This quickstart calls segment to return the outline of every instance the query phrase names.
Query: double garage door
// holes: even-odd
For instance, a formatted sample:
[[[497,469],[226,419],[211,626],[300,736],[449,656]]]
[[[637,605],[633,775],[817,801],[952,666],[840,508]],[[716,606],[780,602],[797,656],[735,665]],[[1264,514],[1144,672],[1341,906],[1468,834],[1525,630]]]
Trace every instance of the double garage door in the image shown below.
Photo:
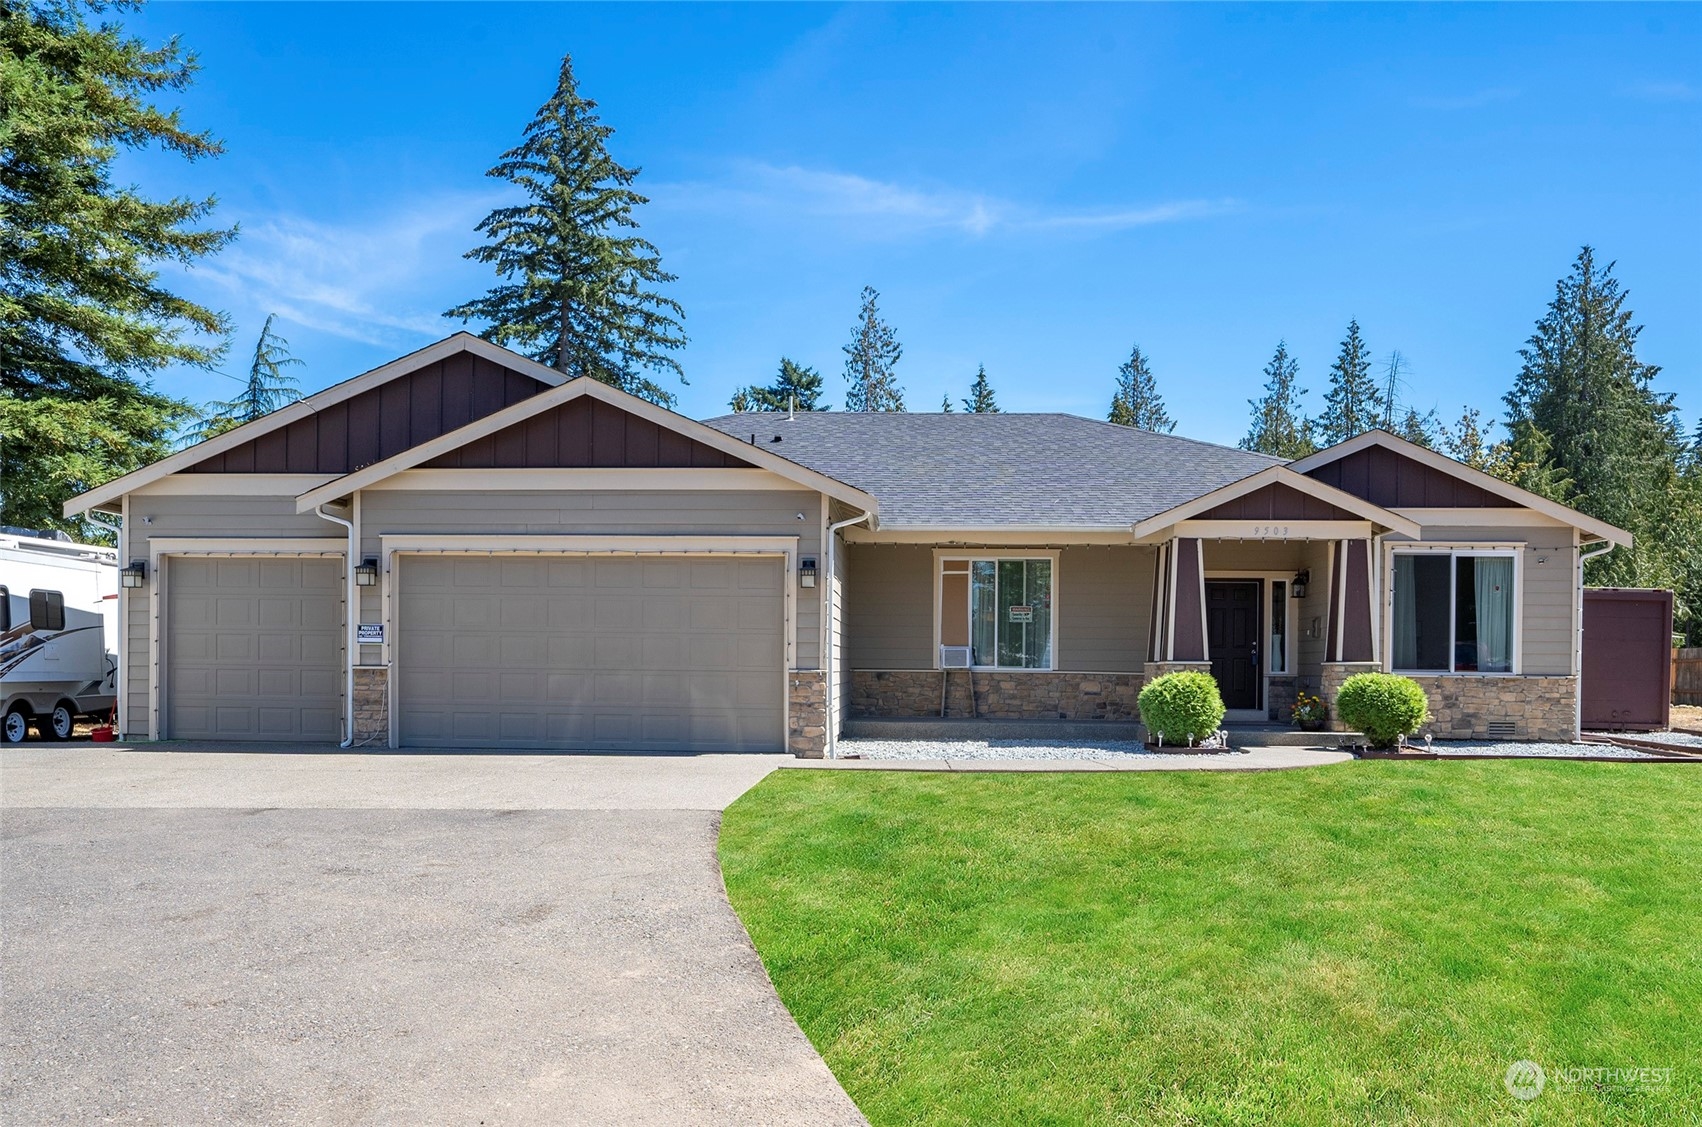
[[[554,748],[617,751],[781,751],[784,747],[783,565],[773,556],[482,556],[421,554],[397,556],[392,700],[402,747]],[[222,558],[173,558],[167,617],[166,729],[172,739],[334,740],[340,736],[342,679],[342,560],[308,557]]]
[[[599,557],[407,555],[397,557],[398,633],[393,659],[400,744],[413,747],[572,748],[612,751],[780,751],[784,745],[783,570],[777,557]]]

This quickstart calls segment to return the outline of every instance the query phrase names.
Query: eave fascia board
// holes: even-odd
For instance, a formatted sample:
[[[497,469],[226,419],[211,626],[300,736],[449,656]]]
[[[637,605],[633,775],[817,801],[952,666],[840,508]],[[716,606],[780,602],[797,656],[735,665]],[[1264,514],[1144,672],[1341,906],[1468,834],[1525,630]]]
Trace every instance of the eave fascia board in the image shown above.
[[[1137,539],[1144,539],[1236,498],[1273,484],[1286,485],[1385,528],[1417,539],[1421,534],[1421,526],[1416,522],[1351,494],[1295,472],[1288,466],[1271,466],[1138,522],[1132,528]]]
[[[1513,485],[1482,471],[1379,429],[1373,429],[1289,464],[1288,468],[1303,474],[1374,445],[1382,446],[1438,471],[1449,474],[1498,496],[1622,547],[1631,547],[1634,539],[1631,533],[1574,509]]]
[[[215,437],[189,447],[68,500],[63,507],[67,517],[105,506],[139,487],[186,469],[202,460],[238,446],[412,371],[466,351],[555,387],[567,382],[561,374],[518,354],[462,331],[380,366],[340,382]]]
[[[595,380],[581,376],[376,463],[337,478],[296,497],[296,512],[306,513],[318,505],[355,492],[542,412],[586,396],[595,398],[791,480],[803,488],[820,492],[878,515],[878,503],[872,496],[754,445],[749,445],[721,432]]]

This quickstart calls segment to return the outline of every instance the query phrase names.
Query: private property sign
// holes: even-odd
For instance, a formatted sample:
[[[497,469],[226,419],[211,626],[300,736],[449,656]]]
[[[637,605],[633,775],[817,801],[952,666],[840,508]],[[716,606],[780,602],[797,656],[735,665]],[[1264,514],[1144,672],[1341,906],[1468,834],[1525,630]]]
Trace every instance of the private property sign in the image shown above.
[[[1013,623],[1031,623],[1033,619],[1033,607],[1026,605],[1011,605],[1009,609],[1009,621]]]

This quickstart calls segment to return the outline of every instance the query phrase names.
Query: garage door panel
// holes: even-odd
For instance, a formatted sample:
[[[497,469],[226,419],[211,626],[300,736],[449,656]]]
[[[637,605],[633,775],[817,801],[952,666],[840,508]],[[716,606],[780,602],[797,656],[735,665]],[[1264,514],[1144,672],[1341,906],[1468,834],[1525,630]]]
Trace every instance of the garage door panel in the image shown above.
[[[592,750],[783,750],[783,569],[776,559],[684,557],[535,558],[519,561],[488,557],[409,556],[399,566],[396,681],[398,722],[403,744],[566,748]]]
[[[165,735],[180,739],[253,739],[334,740],[340,735],[342,689],[342,561],[323,557],[260,560],[226,557],[172,557],[167,564],[164,691]]]

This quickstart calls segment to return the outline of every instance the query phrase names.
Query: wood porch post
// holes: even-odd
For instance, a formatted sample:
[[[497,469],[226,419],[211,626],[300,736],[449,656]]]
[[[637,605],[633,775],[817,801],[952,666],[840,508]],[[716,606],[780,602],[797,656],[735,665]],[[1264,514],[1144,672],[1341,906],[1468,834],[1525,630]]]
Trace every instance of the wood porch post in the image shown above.
[[[1332,662],[1371,662],[1375,660],[1372,623],[1373,617],[1371,584],[1372,564],[1371,556],[1372,542],[1369,538],[1334,541],[1332,548],[1330,599],[1326,660]]]
[[[1174,540],[1173,565],[1171,571],[1173,582],[1171,604],[1170,661],[1207,661],[1208,655],[1205,620],[1203,545],[1199,538],[1182,537]]]

